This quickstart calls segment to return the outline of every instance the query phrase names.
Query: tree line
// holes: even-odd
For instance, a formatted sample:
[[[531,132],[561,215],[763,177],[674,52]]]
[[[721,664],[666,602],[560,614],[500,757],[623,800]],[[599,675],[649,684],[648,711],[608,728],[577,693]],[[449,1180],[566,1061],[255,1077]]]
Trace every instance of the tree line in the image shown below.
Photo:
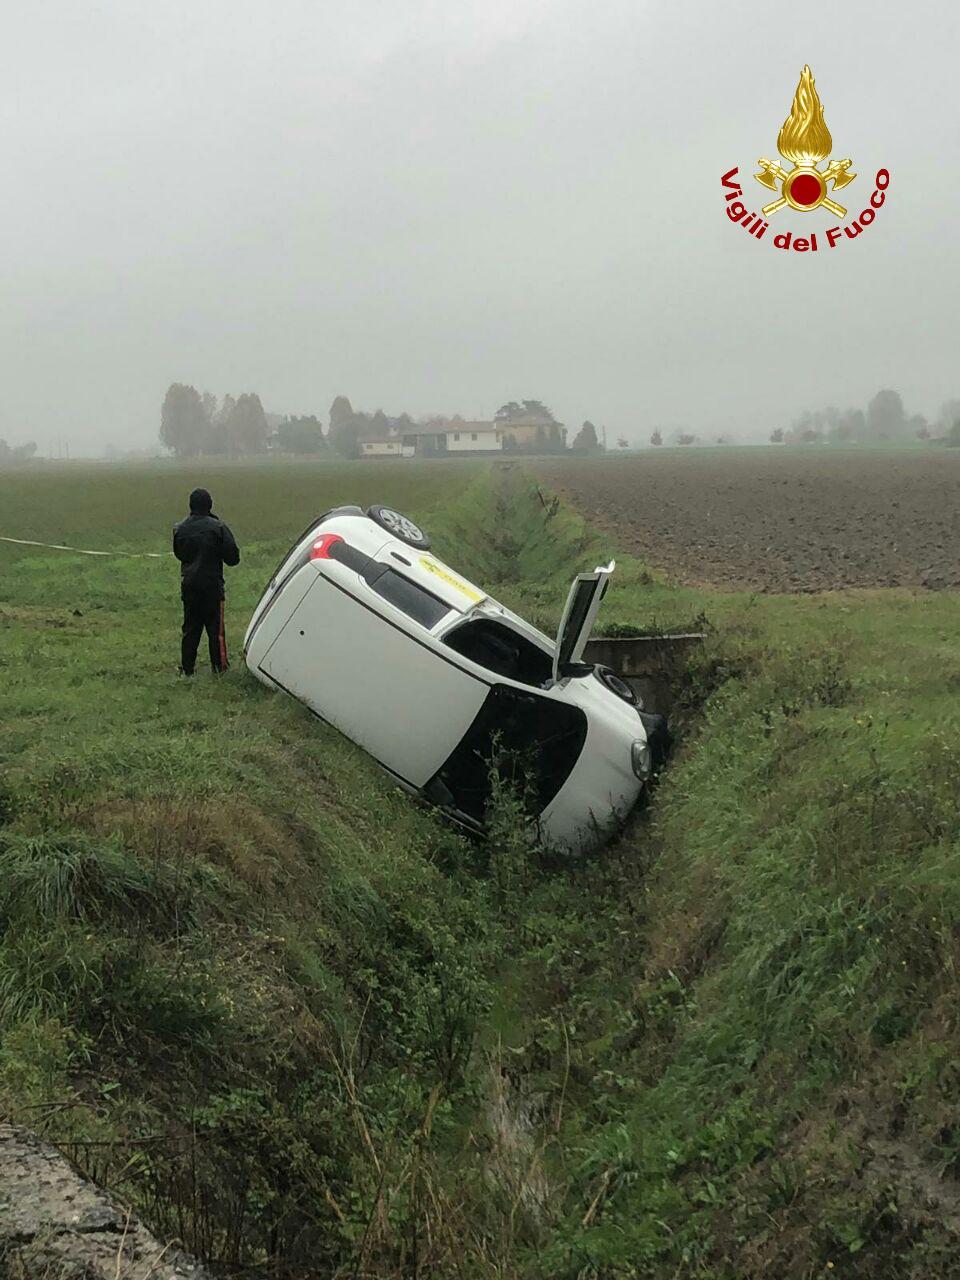
[[[259,396],[255,393],[246,393],[235,398],[228,393],[219,403],[216,396],[207,391],[200,393],[192,386],[174,382],[167,390],[161,410],[160,442],[178,456],[219,455],[233,456],[266,452],[269,428]]]
[[[325,434],[322,422],[314,415],[287,415],[281,418],[266,414],[258,394],[225,395],[221,402],[209,391],[198,392],[192,385],[174,383],[167,389],[161,411],[160,440],[165,447],[180,457],[204,455],[242,456],[264,454],[271,448],[279,452],[304,455],[319,454],[330,450],[345,458],[358,458],[360,441],[414,429],[413,421],[407,413],[391,419],[380,408],[374,413],[355,412],[346,396],[337,396],[331,405],[329,415],[329,431]]]
[[[671,437],[674,444],[681,446],[689,446],[702,443],[700,437],[688,431],[678,430]],[[654,428],[650,438],[650,445],[654,447],[661,447],[664,443],[663,432],[658,428]],[[715,438],[714,443],[720,445],[727,443],[726,437],[719,436]]]
[[[32,459],[37,454],[37,445],[33,441],[12,447],[5,439],[0,438],[0,467]]]
[[[898,391],[882,388],[869,402],[865,410],[857,408],[840,410],[832,406],[813,411],[805,411],[796,417],[787,428],[777,428],[770,434],[771,443],[878,443],[886,441],[953,439],[960,444],[960,400],[947,400],[931,423],[920,413],[908,414]]]
[[[221,402],[213,393],[175,382],[166,391],[161,411],[160,442],[177,456],[221,455],[232,457],[263,454],[269,451],[298,454],[318,454],[329,451],[343,458],[359,458],[363,441],[454,431],[466,421],[461,415],[425,417],[415,421],[406,411],[391,417],[380,408],[372,412],[355,410],[347,396],[337,395],[330,406],[328,431],[315,415],[277,417],[266,413],[257,394],[225,395]],[[494,422],[502,431],[504,448],[542,452],[558,452],[566,449],[566,431],[542,400],[507,401],[494,415]],[[603,451],[594,424],[586,420],[572,443],[577,452]]]
[[[220,402],[210,391],[199,392],[191,385],[174,383],[167,389],[161,411],[160,442],[178,456],[187,457],[203,455],[240,456],[265,454],[272,445],[281,451],[293,453],[321,453],[327,446],[322,425],[315,415],[276,417],[265,412],[258,394],[251,392],[236,396],[227,393]]]
[[[774,444],[858,443],[868,444],[888,441],[927,440],[960,446],[960,398],[946,401],[934,419],[929,422],[922,414],[906,412],[901,395],[894,390],[882,389],[872,398],[865,409],[853,408],[842,410],[832,406],[816,410],[806,410],[796,416],[788,427],[776,427],[768,438]],[[689,431],[680,430],[671,435],[671,443],[682,446],[712,442],[718,445],[730,443],[730,438],[720,435],[707,442]],[[658,448],[665,443],[663,432],[658,428],[651,433],[650,444]]]

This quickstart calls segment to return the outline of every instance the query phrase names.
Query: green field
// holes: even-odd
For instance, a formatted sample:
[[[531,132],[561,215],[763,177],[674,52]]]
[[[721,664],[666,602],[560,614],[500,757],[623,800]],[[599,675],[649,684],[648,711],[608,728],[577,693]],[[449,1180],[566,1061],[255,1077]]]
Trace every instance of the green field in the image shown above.
[[[574,864],[532,848],[513,797],[501,796],[486,843],[468,841],[394,791],[359,750],[235,666],[225,678],[177,679],[177,569],[172,559],[99,559],[0,545],[0,1113],[39,1130],[131,1201],[153,1227],[214,1261],[292,1275],[580,1278],[918,1277],[960,1275],[960,1096],[958,1092],[960,601],[955,593],[865,592],[788,598],[674,589],[622,556],[603,625],[644,630],[706,623],[710,634],[679,691],[680,747],[652,802],[614,847]],[[425,522],[441,556],[552,631],[571,575],[617,550],[567,509],[542,501],[519,466],[384,463],[220,468],[202,475],[245,552],[228,579],[228,633],[235,653],[248,614],[281,553],[313,514],[340,501],[388,501]],[[183,469],[69,467],[0,473],[0,533],[93,548],[163,551],[196,477]]]

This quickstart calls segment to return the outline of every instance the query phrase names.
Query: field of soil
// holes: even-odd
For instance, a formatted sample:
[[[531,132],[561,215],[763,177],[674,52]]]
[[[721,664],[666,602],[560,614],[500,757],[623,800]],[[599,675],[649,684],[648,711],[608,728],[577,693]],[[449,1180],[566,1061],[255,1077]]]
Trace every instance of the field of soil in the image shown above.
[[[591,522],[615,534],[621,547],[684,583],[780,592],[804,592],[855,587],[913,586],[934,589],[960,587],[960,451],[790,451],[773,448],[651,452],[627,457],[544,462],[537,465],[537,476],[571,503]]]

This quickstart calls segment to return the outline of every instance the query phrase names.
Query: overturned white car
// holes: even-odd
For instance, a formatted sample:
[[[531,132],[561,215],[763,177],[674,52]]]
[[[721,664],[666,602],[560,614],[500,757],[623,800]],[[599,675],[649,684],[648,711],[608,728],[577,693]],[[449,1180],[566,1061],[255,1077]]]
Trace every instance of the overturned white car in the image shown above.
[[[491,793],[491,760],[507,758],[523,760],[541,835],[546,844],[579,851],[600,842],[633,806],[651,772],[664,728],[661,718],[644,715],[631,688],[610,671],[582,663],[583,651],[614,564],[577,576],[572,586],[555,643],[430,554],[429,541],[417,525],[391,508],[343,506],[314,519],[278,567],[255,610],[244,639],[247,666],[264,683],[286,691],[370,753],[403,788],[432,802],[469,827],[481,829]]]

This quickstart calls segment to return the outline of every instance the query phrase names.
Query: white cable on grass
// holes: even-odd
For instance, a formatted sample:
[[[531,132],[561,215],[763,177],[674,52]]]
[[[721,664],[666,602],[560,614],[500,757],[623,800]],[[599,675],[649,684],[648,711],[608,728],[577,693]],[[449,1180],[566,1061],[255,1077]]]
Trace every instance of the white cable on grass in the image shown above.
[[[44,548],[61,550],[79,554],[98,556],[121,556],[129,558],[163,558],[173,553],[132,553],[124,551],[107,551],[82,549],[60,544],[51,544],[34,540],[21,539],[0,535],[0,541],[21,545],[35,546]]]

